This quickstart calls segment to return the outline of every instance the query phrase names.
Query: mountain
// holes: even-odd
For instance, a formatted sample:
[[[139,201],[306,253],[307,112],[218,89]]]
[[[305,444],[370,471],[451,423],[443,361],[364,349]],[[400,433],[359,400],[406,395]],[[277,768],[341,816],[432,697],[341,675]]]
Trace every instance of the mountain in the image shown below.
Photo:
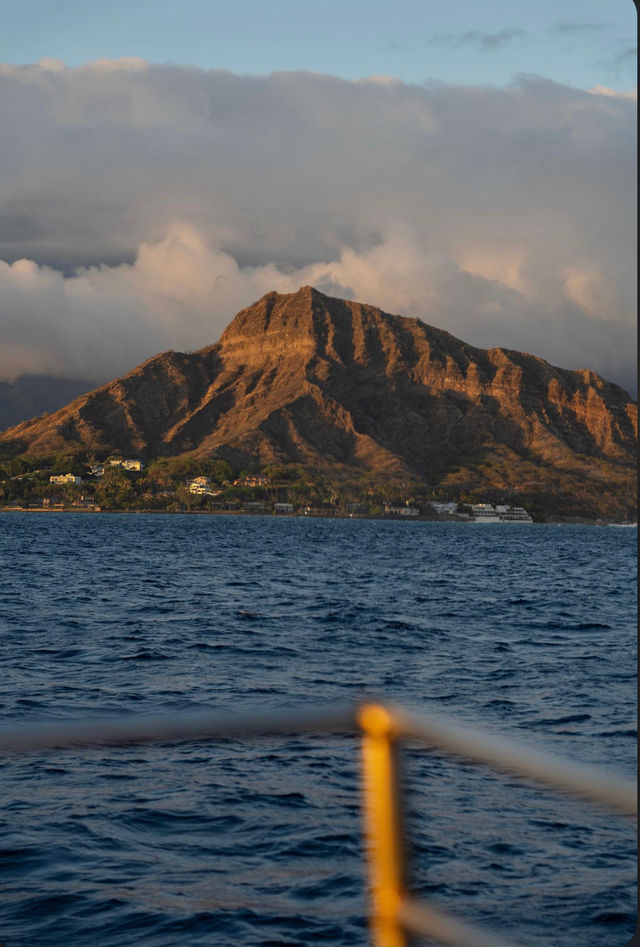
[[[388,314],[372,306],[329,297],[308,286],[292,294],[270,293],[237,314],[217,343],[190,354],[168,351],[148,360],[129,374],[80,397],[49,417],[26,421],[0,435],[0,454],[26,452],[37,456],[67,447],[119,451],[148,458],[191,451],[200,456],[216,455],[242,461],[299,463],[332,470],[360,471],[405,478],[451,490],[481,486],[521,493],[582,490],[601,512],[633,503],[638,408],[623,389],[589,370],[562,370],[535,356],[499,348],[481,350],[421,321]]]
[[[41,374],[24,374],[10,381],[0,381],[0,430],[47,412],[55,411],[80,395],[90,391],[95,387],[95,382],[80,379],[64,378]]]

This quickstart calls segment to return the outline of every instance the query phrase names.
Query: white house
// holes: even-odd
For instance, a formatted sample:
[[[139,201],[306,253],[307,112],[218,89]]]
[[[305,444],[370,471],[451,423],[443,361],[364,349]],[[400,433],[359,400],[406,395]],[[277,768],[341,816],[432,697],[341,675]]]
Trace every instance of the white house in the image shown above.
[[[442,515],[446,514],[450,515],[456,513],[458,505],[456,501],[448,501],[444,502],[434,501],[430,501],[430,505],[436,513]]]
[[[532,519],[524,507],[513,507],[503,504],[493,506],[487,503],[475,504],[471,507],[475,522],[491,523],[506,522],[516,522],[533,523]]]
[[[189,492],[194,495],[217,496],[223,491],[218,490],[216,491],[212,490],[210,485],[194,484],[193,482],[189,487]]]
[[[502,513],[502,507],[495,508],[500,512],[501,520],[505,522],[510,522],[533,523],[533,520],[527,510],[523,507],[506,507]]]
[[[293,513],[294,507],[292,503],[284,502],[278,502],[274,504],[274,508],[276,513]]]
[[[71,473],[60,475],[50,475],[50,483],[61,485],[72,484],[78,484],[82,483],[82,478]]]
[[[496,522],[500,520],[497,512],[493,505],[483,502],[476,504],[472,504],[471,507],[472,513],[476,520],[492,521]]]

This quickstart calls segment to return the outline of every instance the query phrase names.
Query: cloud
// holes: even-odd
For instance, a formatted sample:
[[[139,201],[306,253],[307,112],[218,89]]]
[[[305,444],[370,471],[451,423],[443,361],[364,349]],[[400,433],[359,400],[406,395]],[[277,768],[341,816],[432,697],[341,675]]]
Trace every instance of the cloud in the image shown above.
[[[565,22],[557,21],[547,28],[548,33],[564,36],[583,35],[589,33],[601,32],[609,29],[611,24],[600,22],[589,22],[581,21]]]
[[[3,347],[0,353],[0,376],[30,372],[66,373],[81,376],[91,365],[105,381],[159,351],[171,348],[194,350],[216,339],[235,312],[272,289],[289,293],[308,283],[329,294],[375,303],[388,311],[423,318],[485,348],[496,345],[532,351],[562,365],[597,366],[609,378],[617,374],[633,380],[633,350],[624,351],[624,340],[631,335],[618,298],[597,264],[566,267],[558,276],[555,292],[540,300],[535,291],[549,261],[507,254],[471,256],[460,263],[429,246],[425,239],[408,227],[393,227],[381,243],[361,252],[345,247],[337,259],[284,270],[273,264],[244,267],[218,246],[209,244],[192,226],[175,221],[160,242],[140,245],[134,264],[80,268],[70,277],[27,260],[0,264],[0,297],[3,301]],[[24,342],[25,325],[29,326],[30,344]]]
[[[486,52],[505,46],[515,41],[524,39],[527,35],[525,30],[514,27],[506,27],[499,31],[490,33],[476,30],[472,30],[459,33],[435,34],[425,43],[429,46],[440,46],[456,48],[467,46],[476,46]]]
[[[597,95],[608,96],[614,98],[619,98],[626,99],[635,103],[637,102],[637,90],[624,91],[616,90],[606,86],[598,85],[588,90],[589,93]]]
[[[68,69],[58,63],[0,69],[0,168],[0,258],[0,378],[35,370],[108,379],[164,348],[192,349],[214,342],[234,313],[271,289],[290,292],[305,284],[426,320],[480,346],[501,345],[533,352],[567,368],[592,367],[628,387],[635,387],[635,100],[607,89],[579,90],[528,77],[505,89],[407,85],[384,76],[352,82],[333,77],[293,73],[251,77],[126,60]]]
[[[609,52],[594,64],[599,69],[607,74],[618,81],[624,74],[634,77],[637,75],[637,45],[633,44],[626,44],[617,48]]]

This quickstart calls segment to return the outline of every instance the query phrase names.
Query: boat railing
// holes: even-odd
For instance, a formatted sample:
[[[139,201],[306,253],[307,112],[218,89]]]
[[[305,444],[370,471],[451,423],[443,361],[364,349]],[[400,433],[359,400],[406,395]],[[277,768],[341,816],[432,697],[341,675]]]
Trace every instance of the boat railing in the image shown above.
[[[405,947],[408,936],[420,936],[449,947],[517,947],[502,936],[440,910],[429,902],[415,900],[409,892],[402,813],[402,797],[397,758],[400,742],[420,743],[439,753],[476,763],[568,793],[592,803],[607,806],[629,816],[637,816],[637,790],[633,781],[593,767],[588,767],[435,713],[415,712],[389,704],[373,702],[335,708],[314,707],[277,711],[215,712],[99,717],[78,721],[63,719],[27,724],[4,725],[0,730],[0,753],[23,753],[95,746],[319,733],[355,733],[361,736],[364,815],[371,911],[370,924],[373,942],[380,947]]]

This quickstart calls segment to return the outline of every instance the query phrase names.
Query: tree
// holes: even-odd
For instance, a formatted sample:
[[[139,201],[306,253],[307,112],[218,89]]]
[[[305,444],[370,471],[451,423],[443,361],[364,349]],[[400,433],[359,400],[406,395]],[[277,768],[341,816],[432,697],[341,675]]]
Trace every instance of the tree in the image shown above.
[[[18,497],[18,491],[16,485],[16,481],[11,481],[11,480],[3,483],[1,490],[1,494],[3,503],[10,502]]]
[[[110,470],[106,470],[102,479],[96,487],[96,500],[101,507],[107,508],[122,508],[131,504],[135,499],[135,492],[131,481],[120,468],[113,468]]]
[[[30,471],[31,467],[27,459],[22,456],[17,456],[9,461],[5,466],[10,477],[17,477]]]
[[[66,452],[60,451],[54,457],[52,468],[52,474],[59,475],[70,473],[81,477],[85,471],[85,465],[82,459],[82,454],[75,452]]]
[[[206,462],[205,466],[206,474],[217,483],[221,484],[233,480],[233,470],[229,463],[221,459],[213,459]]]

